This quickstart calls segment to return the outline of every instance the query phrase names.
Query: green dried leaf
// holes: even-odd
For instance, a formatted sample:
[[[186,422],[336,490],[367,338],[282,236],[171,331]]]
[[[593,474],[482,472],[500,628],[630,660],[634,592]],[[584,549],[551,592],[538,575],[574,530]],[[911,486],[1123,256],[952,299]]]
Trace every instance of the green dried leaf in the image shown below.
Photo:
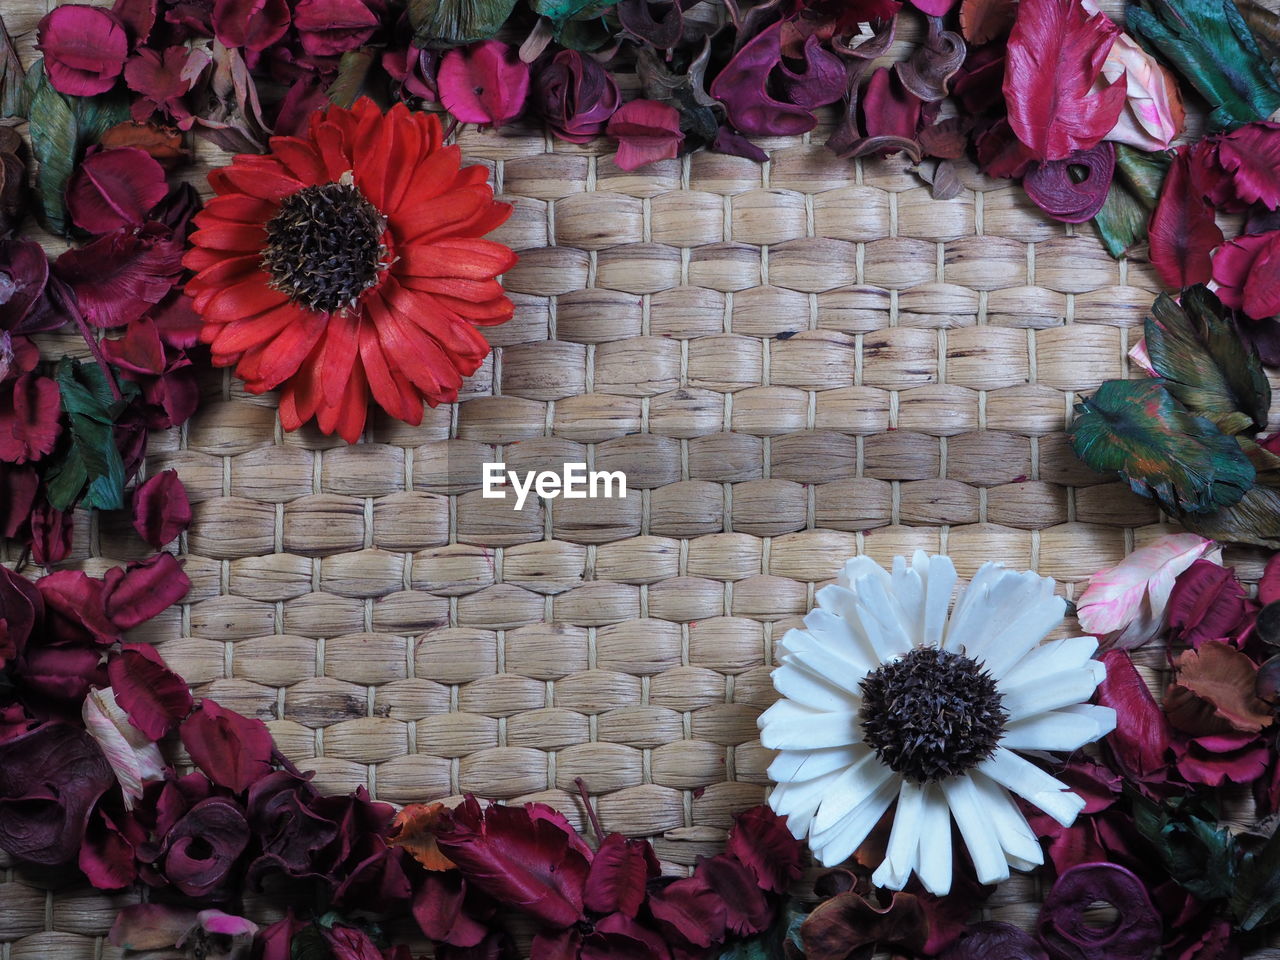
[[[312,924],[305,927],[293,936],[290,945],[290,954],[291,960],[331,960],[334,956],[332,948],[318,925]]]
[[[103,510],[123,509],[124,503],[125,467],[115,441],[114,424],[140,390],[132,381],[121,381],[122,397],[116,400],[101,369],[96,364],[83,364],[65,357],[58,365],[56,376],[61,392],[63,410],[68,416],[70,442],[58,453],[46,476],[49,503],[57,510],[67,510],[82,496],[86,506]]]
[[[128,94],[110,93],[95,97],[67,97],[55,90],[48,80],[40,60],[33,66],[27,77],[25,86],[30,98],[28,115],[33,154],[39,163],[35,193],[42,220],[51,232],[64,235],[69,231],[65,203],[66,187],[84,150],[99,139],[106,130],[130,118]]]
[[[1105,382],[1092,397],[1076,405],[1077,417],[1070,430],[1070,440],[1077,455],[1089,466],[1101,472],[1118,472],[1138,494],[1156,497],[1168,510],[1205,513],[1237,503],[1255,483],[1255,469],[1234,438],[1222,433],[1212,421],[1189,413],[1157,380],[1115,380]]]
[[[1258,485],[1249,490],[1239,502],[1229,507],[1205,514],[1184,514],[1178,518],[1189,531],[1222,542],[1257,545],[1274,550],[1280,549],[1280,491],[1268,486]]]
[[[1208,901],[1230,896],[1235,886],[1239,853],[1235,840],[1228,830],[1218,826],[1216,815],[1198,804],[1193,808],[1181,801],[1173,800],[1161,805],[1128,788],[1127,793],[1133,803],[1133,821],[1137,830],[1154,848],[1171,876],[1189,892]]]
[[[517,0],[409,0],[408,9],[410,23],[414,30],[413,44],[421,48],[438,49],[468,44],[493,37],[505,23],[515,6]]]
[[[1240,866],[1238,880],[1230,895],[1230,908],[1238,927],[1243,931],[1248,931],[1280,921],[1280,830],[1276,830],[1260,850],[1246,854]]]
[[[616,4],[617,0],[529,0],[530,7],[537,14],[562,23],[571,19],[590,19],[602,16],[606,9]]]
[[[1145,325],[1146,347],[1156,373],[1164,379],[1166,389],[1190,410],[1213,421],[1225,434],[1252,433],[1267,426],[1271,389],[1255,347],[1243,341],[1233,320],[1228,316],[1219,299],[1202,284],[1183,290],[1181,305],[1167,294],[1160,294]]]
[[[718,960],[782,960],[786,957],[785,946],[790,941],[798,951],[801,947],[799,928],[809,913],[801,911],[795,901],[788,901],[784,908],[778,911],[777,918],[771,928],[758,936],[730,945],[719,955]]]
[[[1147,153],[1123,144],[1116,144],[1117,161],[1115,173],[1104,206],[1094,220],[1111,256],[1118,258],[1147,238],[1149,217],[1156,204],[1161,185],[1170,163],[1169,157],[1163,153]]]
[[[1271,61],[1272,74],[1280,75],[1280,9],[1266,0],[1237,0],[1237,5],[1265,57]]]
[[[24,90],[26,77],[17,53],[2,17],[0,17],[0,117],[25,117],[27,112],[27,98]]]
[[[345,108],[351,108],[357,99],[366,92],[371,71],[377,59],[373,48],[364,47],[343,53],[340,61],[337,75],[327,91],[328,101]]]
[[[1267,117],[1280,106],[1280,84],[1269,71],[1251,31],[1232,0],[1137,0],[1126,7],[1127,28],[1143,45],[1163,55],[1213,106],[1209,122],[1214,129],[1228,129]]]

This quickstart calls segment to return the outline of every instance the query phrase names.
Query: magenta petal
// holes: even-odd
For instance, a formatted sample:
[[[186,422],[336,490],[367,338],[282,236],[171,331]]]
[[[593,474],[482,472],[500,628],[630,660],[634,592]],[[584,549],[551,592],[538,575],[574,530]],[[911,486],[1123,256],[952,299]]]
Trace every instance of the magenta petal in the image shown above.
[[[561,50],[537,74],[535,90],[535,104],[556,136],[570,142],[585,143],[603,131],[606,123],[621,103],[621,95],[614,79],[597,61],[574,50]]]
[[[298,32],[303,51],[312,56],[336,56],[360,46],[370,38],[378,25],[378,18],[362,0],[299,0],[294,10],[293,25]]]
[[[845,96],[848,74],[844,63],[841,58],[823,47],[818,35],[811,35],[805,42],[803,50],[804,68],[802,72],[793,71],[785,60],[779,62],[780,85],[785,92],[790,103],[802,108],[811,109],[833,103]]]
[[[1248,317],[1258,320],[1269,318],[1280,314],[1280,233],[1276,233],[1267,244],[1260,249],[1245,280],[1242,307]]]
[[[75,224],[90,233],[103,234],[128,226],[140,226],[146,218],[147,213],[167,195],[168,189],[164,172],[159,163],[142,149],[130,147],[91,151],[79,165],[69,184],[66,197],[68,209]]]
[[[778,100],[768,92],[769,76],[782,59],[781,38],[782,22],[764,30],[742,47],[711,84],[710,94],[724,104],[730,122],[736,129],[749,136],[783,136],[804,134],[815,127],[818,119],[808,109]]]
[[[437,77],[438,88],[442,103],[461,122],[499,127],[522,113],[530,85],[530,68],[519,57],[515,49],[497,40],[490,40],[461,50],[450,50],[442,59]]]
[[[287,0],[213,0],[212,25],[216,38],[227,48],[245,48],[252,52],[262,51],[276,43],[288,29],[291,18]]]
[[[39,24],[37,46],[44,55],[45,70],[50,82],[59,91],[70,96],[92,96],[110,91],[121,73],[128,50],[128,38],[124,29],[112,14],[100,8],[74,4],[58,6],[44,17]]]
[[[1122,769],[1130,776],[1140,781],[1155,778],[1164,779],[1167,763],[1166,755],[1170,745],[1170,730],[1164,712],[1154,700],[1146,684],[1137,672],[1128,653],[1122,650],[1109,650],[1098,658],[1106,665],[1106,677],[1097,689],[1097,702],[1117,711],[1116,729],[1107,736],[1105,741]]]
[[[615,161],[617,167],[630,171],[648,163],[675,157],[684,138],[680,128],[680,114],[674,107],[654,101],[641,99],[628,102],[618,109],[607,125],[607,134],[620,142]]]
[[[911,0],[912,5],[927,15],[939,17],[943,16],[951,10],[955,5],[958,0]]]
[[[911,140],[915,138],[920,124],[922,101],[904,87],[897,73],[885,67],[881,67],[874,72],[863,94],[860,105],[864,115],[864,128],[868,138],[889,137]]]
[[[1280,230],[1261,234],[1246,234],[1227,241],[1217,248],[1213,255],[1212,266],[1212,275],[1217,295],[1227,307],[1238,310],[1243,308],[1244,290],[1254,263],[1262,249],[1280,237]]]

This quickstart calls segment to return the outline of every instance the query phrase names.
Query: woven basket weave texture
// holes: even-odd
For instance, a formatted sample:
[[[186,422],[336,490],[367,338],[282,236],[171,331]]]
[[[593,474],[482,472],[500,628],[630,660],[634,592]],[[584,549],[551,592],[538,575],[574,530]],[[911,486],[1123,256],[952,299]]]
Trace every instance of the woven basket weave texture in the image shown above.
[[[333,791],[362,785],[391,803],[475,795],[550,801],[583,822],[571,793],[582,776],[609,828],[652,837],[672,870],[715,848],[733,814],[764,799],[769,754],[757,743],[756,716],[775,698],[769,678],[774,643],[812,606],[814,592],[855,552],[883,561],[917,548],[951,553],[964,577],[989,558],[1058,578],[1068,597],[1087,576],[1165,528],[1152,504],[1076,462],[1063,434],[1076,395],[1127,372],[1126,355],[1159,284],[1147,263],[1111,260],[1090,228],[1049,222],[1014,185],[962,169],[960,197],[937,202],[901,159],[847,163],[821,147],[824,134],[767,142],[769,164],[704,153],[626,173],[613,164],[608,143],[571,146],[532,129],[460,135],[464,156],[487,165],[514,214],[497,236],[522,256],[505,282],[518,307],[514,321],[487,331],[495,349],[458,404],[430,410],[419,428],[377,417],[356,447],[306,429],[283,434],[272,396],[250,397],[227,372],[210,372],[200,411],[186,428],[153,438],[149,471],[177,468],[195,504],[195,521],[180,545],[194,587],[186,603],[139,630],[202,695],[268,722],[282,750]],[[113,956],[101,939],[119,902],[76,888],[51,894],[42,879],[10,870],[0,889],[2,958]],[[511,470],[559,469],[568,461],[627,474],[627,499],[531,501],[523,510],[480,496],[481,462],[504,460]],[[122,516],[79,521],[76,562],[90,571],[147,553]],[[996,893],[990,915],[1026,925],[1034,916],[1037,884],[1018,876]],[[5,0],[4,16],[14,34],[32,32],[45,0]],[[197,166],[184,174],[207,194],[204,172],[228,158],[200,142]],[[75,347],[69,337],[44,343],[50,356]],[[1153,681],[1163,653],[1141,652]]]

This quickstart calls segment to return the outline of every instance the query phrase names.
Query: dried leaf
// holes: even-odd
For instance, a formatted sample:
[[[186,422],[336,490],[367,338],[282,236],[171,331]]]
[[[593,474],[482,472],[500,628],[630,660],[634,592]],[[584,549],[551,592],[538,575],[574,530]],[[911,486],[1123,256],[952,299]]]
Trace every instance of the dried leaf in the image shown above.
[[[24,91],[25,73],[11,38],[7,31],[3,18],[0,16],[0,117],[16,117],[26,115],[27,103]]]
[[[962,0],[959,16],[962,34],[965,40],[974,45],[984,45],[1007,35],[1016,20],[1018,6],[1016,0]]]
[[[1222,433],[1211,420],[1191,414],[1156,380],[1106,381],[1094,395],[1076,406],[1078,415],[1071,428],[1070,439],[1076,454],[1089,466],[1101,472],[1118,472],[1138,494],[1156,497],[1168,510],[1205,513],[1237,503],[1254,484],[1256,476],[1254,466],[1233,438]]]
[[[1176,660],[1177,674],[1165,697],[1165,710],[1174,726],[1196,736],[1235,731],[1250,733],[1259,731],[1273,723],[1273,716],[1269,707],[1255,695],[1257,665],[1247,655],[1225,642],[1213,640],[1201,644],[1198,649],[1184,651]]]
[[[1192,411],[1213,421],[1225,434],[1252,433],[1267,426],[1271,394],[1270,386],[1256,351],[1242,339],[1234,323],[1227,316],[1221,302],[1201,284],[1183,291],[1181,306],[1168,294],[1161,294],[1145,324],[1145,341],[1150,362],[1157,375],[1165,379],[1165,388]]]
[[[1215,220],[1213,207],[1196,187],[1188,150],[1182,149],[1176,156],[1164,180],[1159,200],[1149,224],[1150,258],[1163,283],[1174,290],[1209,281],[1212,273],[1210,252],[1224,241],[1223,235]]]
[[[1280,84],[1268,71],[1255,41],[1233,0],[1137,0],[1126,7],[1126,22],[1131,33],[1149,47],[1153,47],[1180,71],[1214,108],[1210,115],[1210,124],[1216,128],[1231,128],[1251,121],[1265,119],[1280,106]]]
[[[1089,17],[1078,0],[1022,0],[1009,41],[1003,89],[1008,106],[1009,121],[1016,136],[1041,160],[1060,160],[1097,144],[1114,127],[1124,107],[1126,91],[1119,79],[1094,91],[1108,53],[1120,30],[1101,13]]]
[[[408,7],[409,21],[414,30],[413,45],[425,49],[439,49],[462,45],[491,38],[503,26],[515,7],[517,0],[410,0]]]
[[[409,804],[400,810],[393,821],[393,836],[389,842],[394,846],[404,847],[428,871],[452,870],[456,865],[440,851],[437,841],[437,832],[447,817],[448,811],[444,804],[437,802],[424,804]]]
[[[1147,238],[1150,215],[1156,204],[1160,189],[1169,166],[1168,155],[1163,153],[1146,153],[1124,144],[1116,144],[1116,170],[1105,203],[1094,219],[1109,253],[1118,259]]]
[[[965,42],[959,34],[943,29],[941,17],[930,16],[927,38],[912,54],[908,60],[898,62],[893,66],[907,90],[926,102],[935,102],[944,99],[949,93],[949,82],[963,64],[967,53]]]
[[[85,506],[103,510],[123,509],[124,505],[125,467],[114,437],[114,424],[140,390],[132,381],[121,381],[122,398],[117,399],[113,396],[104,373],[99,367],[64,358],[58,367],[56,377],[61,390],[63,407],[67,414],[71,441],[54,462],[46,476],[47,498],[56,510],[68,510],[83,495]]]
[[[1236,504],[1210,513],[1182,515],[1179,520],[1189,530],[1221,542],[1251,544],[1275,550],[1280,549],[1280,491],[1268,486],[1255,486]]]
[[[337,73],[327,91],[327,97],[330,102],[349,109],[359,97],[365,94],[370,73],[378,58],[372,47],[362,47],[357,49],[347,51],[342,55]]]

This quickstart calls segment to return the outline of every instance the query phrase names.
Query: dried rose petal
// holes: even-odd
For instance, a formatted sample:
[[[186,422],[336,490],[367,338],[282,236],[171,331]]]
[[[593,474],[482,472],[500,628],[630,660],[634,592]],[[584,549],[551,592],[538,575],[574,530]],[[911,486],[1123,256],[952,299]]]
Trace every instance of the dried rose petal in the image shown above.
[[[680,129],[680,113],[674,107],[651,100],[638,99],[626,103],[613,114],[607,126],[608,135],[620,142],[614,163],[621,169],[630,171],[649,163],[676,157],[684,136]]]
[[[141,226],[150,210],[166,197],[168,190],[164,170],[156,160],[142,150],[130,147],[106,150],[98,149],[91,150],[77,168],[68,186],[66,199],[69,213],[77,226],[91,234],[105,234],[121,228]]]
[[[529,66],[517,56],[515,49],[498,40],[490,40],[464,49],[450,50],[441,60],[437,81],[441,101],[459,122],[499,127],[521,114],[530,88]]]
[[[336,56],[361,46],[370,38],[378,25],[378,17],[360,0],[299,0],[294,10],[293,24],[298,33],[303,50],[309,55],[319,57]]]
[[[196,48],[173,46],[161,51],[143,49],[130,59],[124,70],[126,83],[130,89],[140,95],[131,108],[134,121],[147,121],[157,110],[176,121],[190,117],[191,113],[182,99],[189,91],[210,62],[209,54]]]
[[[180,732],[182,743],[196,764],[212,781],[237,793],[244,791],[268,773],[274,745],[270,733],[261,720],[249,718],[223,708],[207,698],[181,725]]]
[[[133,492],[133,524],[135,529],[146,542],[158,550],[172,541],[190,525],[192,518],[192,510],[184,487],[175,470],[166,470],[152,477]]]
[[[183,242],[166,227],[153,222],[136,232],[118,232],[105,235],[84,247],[67,250],[55,260],[54,269],[59,278],[72,288],[87,321],[101,328],[114,328],[138,319],[154,305],[164,300],[177,283],[182,271]]]
[[[211,25],[217,40],[228,48],[245,48],[252,52],[262,51],[276,43],[284,35],[290,24],[290,12],[287,0],[214,0]]]
[[[71,96],[91,96],[107,92],[113,87],[123,68],[128,49],[128,38],[124,29],[112,14],[100,8],[76,4],[68,4],[55,8],[39,22],[37,46],[44,55],[45,70],[50,82],[58,91]]]
[[[153,741],[159,740],[173,731],[191,710],[192,699],[186,682],[166,666],[162,658],[149,644],[126,644],[108,660],[108,673],[116,701],[127,714],[130,724]]]
[[[611,75],[595,60],[572,50],[562,50],[541,70],[536,79],[535,103],[556,136],[570,142],[585,143],[600,133],[621,102],[619,90]]]
[[[941,960],[1049,960],[1048,956],[1034,938],[1019,928],[1007,923],[986,921],[971,925],[958,941],[941,955]]]
[[[208,897],[227,881],[235,863],[246,848],[250,839],[250,831],[243,812],[235,802],[223,797],[212,797],[194,805],[187,813],[165,836],[161,868],[165,879],[184,895],[191,897]]]
[[[103,579],[103,607],[110,621],[117,629],[130,629],[152,619],[184,597],[191,585],[179,561],[170,553],[160,553],[143,561],[131,563],[125,568],[116,567],[108,570]]]

